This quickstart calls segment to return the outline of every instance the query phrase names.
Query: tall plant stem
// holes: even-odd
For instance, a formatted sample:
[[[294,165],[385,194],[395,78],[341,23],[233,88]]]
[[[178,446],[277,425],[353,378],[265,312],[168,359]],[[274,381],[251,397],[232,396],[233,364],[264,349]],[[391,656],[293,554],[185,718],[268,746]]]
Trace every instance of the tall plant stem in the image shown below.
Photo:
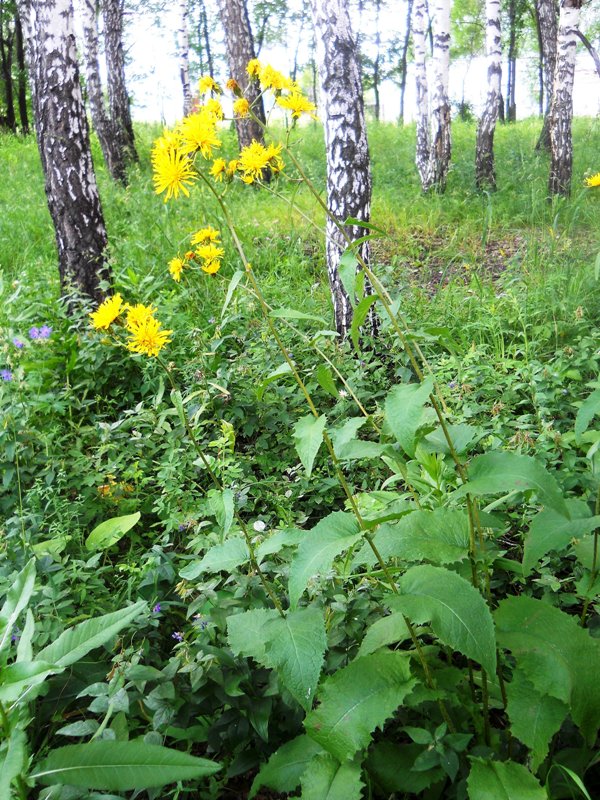
[[[592,590],[598,573],[598,543],[599,529],[595,528],[593,536],[594,536],[592,563],[592,568],[590,578],[590,590]],[[591,597],[587,597],[584,603],[581,618],[581,627],[585,626],[588,610],[591,601]],[[600,483],[597,492],[595,507],[595,515],[600,515]]]

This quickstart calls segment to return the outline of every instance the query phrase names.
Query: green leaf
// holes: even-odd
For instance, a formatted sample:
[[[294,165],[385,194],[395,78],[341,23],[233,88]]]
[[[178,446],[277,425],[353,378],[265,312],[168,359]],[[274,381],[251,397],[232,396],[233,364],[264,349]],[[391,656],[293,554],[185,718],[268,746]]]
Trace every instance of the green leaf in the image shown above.
[[[596,733],[600,725],[600,687],[594,670],[590,669],[590,665],[600,663],[600,641],[591,637],[586,629],[581,628],[576,618],[542,601],[522,595],[507,598],[501,602],[495,614],[498,641],[501,646],[511,651],[519,669],[533,684],[538,693],[556,698],[569,705],[571,716],[590,745],[595,741]]]
[[[306,535],[305,531],[295,528],[278,531],[271,535],[257,546],[255,552],[256,558],[259,563],[267,556],[279,552],[284,547],[297,545]]]
[[[387,396],[385,403],[385,417],[391,431],[403,449],[410,457],[414,457],[416,444],[416,432],[423,422],[425,411],[425,406],[433,390],[433,378],[428,378],[422,383],[402,384],[394,387]]]
[[[212,547],[199,562],[190,564],[179,572],[183,579],[190,581],[194,580],[205,572],[231,571],[249,559],[249,553],[247,545],[242,536],[233,536],[222,544]]]
[[[264,630],[266,655],[270,666],[275,668],[283,685],[305,710],[309,710],[313,702],[323,663],[327,642],[323,613],[321,609],[310,607],[290,612],[284,618],[278,617],[267,623]]]
[[[455,452],[460,455],[465,453],[469,448],[472,445],[482,437],[484,433],[482,429],[465,423],[446,426],[451,439]],[[441,426],[434,431],[423,438],[428,450],[449,455],[451,451]]]
[[[373,730],[384,723],[394,712],[414,686],[415,681],[410,675],[410,668],[407,656],[401,653],[380,651],[357,659],[325,680],[319,694],[320,706],[306,716],[305,726],[309,735],[340,761],[353,757],[356,752],[369,744]]]
[[[228,307],[230,303],[234,293],[241,280],[245,276],[245,271],[241,270],[236,270],[231,279],[228,288],[221,312],[221,318],[222,320]]]
[[[371,222],[352,217],[348,217],[343,222],[344,226],[357,226],[368,230],[372,230],[376,232],[382,236],[388,236],[388,233],[382,228],[377,226]],[[354,241],[351,247],[356,245],[356,241]]]
[[[268,374],[257,389],[257,399],[261,402],[269,384],[286,375],[292,374],[292,369],[290,365],[287,361],[285,361]]]
[[[343,287],[353,309],[356,303],[355,296],[355,290],[358,262],[354,252],[349,248],[344,251],[340,259],[338,266],[338,273]]]
[[[343,512],[334,512],[322,520],[313,528],[305,534],[290,565],[289,590],[291,609],[295,608],[310,579],[318,574],[322,574],[331,568],[334,558],[342,552],[352,546],[361,536],[360,530],[354,515]]]
[[[23,690],[29,686],[33,686],[44,681],[47,676],[63,670],[53,664],[42,661],[33,661],[31,662],[17,662],[9,665],[0,671],[0,701],[5,702],[12,702],[17,699]]]
[[[548,753],[549,744],[553,736],[560,728],[568,713],[568,707],[561,701],[548,695],[544,695],[537,691],[532,683],[518,669],[514,671],[512,681],[505,686],[508,699],[507,710],[511,724],[511,733],[532,751],[531,756],[531,767],[535,773]]]
[[[311,474],[315,458],[323,440],[323,434],[326,423],[326,416],[322,415],[318,417],[309,414],[299,419],[295,424],[293,436],[297,452],[308,476]]]
[[[330,429],[329,433],[334,446],[335,451],[338,456],[340,451],[355,438],[358,431],[367,421],[367,417],[354,417],[347,419],[341,426]]]
[[[45,555],[49,555],[56,559],[65,548],[72,537],[68,535],[59,535],[47,540],[36,542],[32,547],[33,552],[35,553],[36,557],[40,558]]]
[[[359,332],[360,328],[364,323],[368,315],[372,305],[376,302],[378,296],[371,294],[366,296],[357,304],[353,314],[350,332],[350,336],[355,350],[359,351]]]
[[[86,539],[85,545],[88,550],[104,550],[114,545],[131,529],[136,525],[141,516],[140,511],[133,514],[116,517],[105,521],[96,526]]]
[[[567,507],[571,514],[571,520],[551,509],[545,509],[541,511],[533,518],[525,539],[523,562],[523,572],[526,577],[542,557],[552,550],[561,551],[567,548],[573,539],[579,539],[600,526],[600,516],[589,516],[581,517],[577,506],[582,504],[567,501]]]
[[[0,612],[0,654],[10,643],[10,638],[15,623],[23,609],[27,606],[34,588],[36,571],[35,558],[32,558],[13,581],[7,594],[5,602]]]
[[[4,751],[0,756],[0,798],[5,798],[8,800],[12,797],[10,787],[13,780],[20,774],[26,774],[26,741],[25,732],[17,728],[13,728]]]
[[[222,537],[226,536],[230,529],[233,521],[234,513],[234,495],[231,489],[227,488],[219,491],[211,489],[208,494],[209,503],[212,513],[214,514],[220,529]]]
[[[251,657],[261,664],[269,663],[265,652],[265,642],[264,629],[266,624],[279,616],[277,611],[273,609],[264,609],[254,609],[241,613],[230,615],[227,619],[228,642],[235,655],[242,655]]]
[[[270,312],[269,316],[273,318],[298,319],[317,321],[318,323],[326,324],[326,320],[322,317],[289,308],[282,307],[282,308],[275,309]]]
[[[587,429],[591,421],[600,411],[600,388],[596,388],[583,402],[577,412],[574,431],[575,429],[576,440],[580,440],[581,436]]]
[[[467,783],[469,800],[521,800],[547,800],[547,795],[536,779],[524,766],[511,761],[503,762],[471,758],[472,764]]]
[[[367,762],[369,773],[373,775],[386,794],[404,793],[419,794],[434,783],[444,779],[445,775],[442,769],[438,767],[425,771],[413,771],[412,768],[417,758],[424,750],[421,746],[414,744],[399,745],[388,741],[381,741],[370,748]]]
[[[301,781],[302,791],[301,800],[361,800],[364,785],[361,779],[361,767],[360,762],[346,762],[341,764],[327,752],[315,756],[304,772]]]
[[[146,607],[146,602],[140,601],[132,606],[92,619],[80,623],[74,627],[68,628],[55,640],[40,651],[37,655],[38,660],[47,662],[63,668],[75,663],[92,650],[108,642],[124,627],[133,621]]]
[[[111,741],[95,741],[90,743],[71,745],[51,750],[47,758],[32,772],[31,779],[44,785],[65,784],[84,788],[113,791],[141,790],[179,781],[195,779],[212,775],[222,768],[217,763],[182,752],[157,745],[149,745],[142,741],[123,742]]]
[[[393,613],[374,622],[368,629],[361,643],[358,653],[358,657],[372,653],[381,648],[390,644],[403,642],[411,636],[403,614],[397,613]]]
[[[469,494],[477,496],[488,494],[508,493],[518,491],[533,490],[541,503],[567,518],[569,514],[562,493],[555,479],[540,462],[530,456],[507,452],[493,451],[475,457],[468,468],[468,482],[453,493],[455,498]]]
[[[330,395],[337,399],[339,398],[338,392],[332,372],[326,364],[320,364],[315,371],[315,376],[320,386]]]
[[[389,606],[404,613],[411,621],[418,624],[430,621],[432,629],[440,641],[482,665],[491,676],[496,672],[496,646],[492,616],[482,595],[467,581],[457,574],[443,568],[426,565],[411,567],[397,582],[401,595],[389,597]]]
[[[299,786],[301,778],[308,765],[316,755],[322,752],[322,748],[307,735],[301,735],[279,747],[270,757],[267,763],[262,765],[252,784],[248,798],[251,800],[263,785],[279,793],[288,793],[293,791]]]

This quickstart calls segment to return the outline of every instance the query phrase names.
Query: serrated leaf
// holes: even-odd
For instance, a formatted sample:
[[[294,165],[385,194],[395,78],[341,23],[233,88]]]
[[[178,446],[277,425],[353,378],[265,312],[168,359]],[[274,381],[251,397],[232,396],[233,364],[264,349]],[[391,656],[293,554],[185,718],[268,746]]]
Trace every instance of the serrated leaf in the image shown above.
[[[227,619],[228,642],[234,654],[252,657],[258,662],[266,666],[269,662],[265,653],[265,627],[267,623],[278,617],[278,612],[273,609],[264,609],[253,609],[242,613],[230,615]]]
[[[36,571],[35,558],[32,558],[14,580],[11,585],[0,613],[0,654],[8,646],[14,625],[20,614],[26,607],[29,602],[34,587]]]
[[[591,421],[600,411],[600,388],[597,388],[583,401],[577,413],[574,427],[576,439],[580,440],[581,435],[587,430]]]
[[[517,800],[547,800],[547,793],[532,774],[522,765],[511,761],[503,762],[471,758],[471,768],[467,782],[469,800]]]
[[[338,392],[332,372],[326,364],[320,364],[315,371],[315,376],[319,384],[328,394],[337,399],[339,397]]]
[[[238,536],[233,536],[222,544],[212,547],[199,562],[190,564],[179,572],[183,579],[190,581],[194,580],[205,572],[210,572],[231,571],[249,559],[249,553],[247,545],[244,539]]]
[[[397,582],[401,594],[390,597],[389,606],[404,613],[411,621],[418,624],[429,621],[432,629],[440,641],[482,665],[489,674],[495,674],[496,664],[496,646],[492,616],[482,595],[467,581],[457,574],[443,568],[426,565],[411,567]]]
[[[368,629],[361,643],[358,653],[358,657],[364,656],[374,652],[381,648],[390,644],[403,642],[411,636],[403,614],[397,613],[393,613],[374,622]]]
[[[294,791],[300,784],[301,778],[308,765],[316,755],[323,752],[321,747],[307,735],[301,735],[279,747],[270,757],[267,763],[262,765],[252,784],[247,800],[251,800],[263,785],[279,793],[288,793]]]
[[[295,608],[311,577],[325,572],[330,569],[335,557],[353,545],[362,536],[356,519],[353,514],[342,512],[334,512],[322,520],[313,528],[305,534],[290,565],[289,590],[291,608]]]
[[[31,779],[45,785],[64,784],[85,788],[112,791],[140,790],[160,786],[177,781],[184,781],[212,775],[221,769],[220,764],[172,749],[139,741],[128,742],[99,741],[83,744],[69,745],[51,751],[46,759],[32,772]]]
[[[428,378],[421,383],[402,384],[396,386],[388,393],[385,403],[385,417],[391,431],[403,449],[410,457],[414,457],[416,444],[416,434],[423,421],[425,412],[425,405],[433,390],[433,378]]]
[[[369,773],[374,775],[377,782],[387,794],[404,793],[418,794],[436,782],[445,779],[445,774],[441,768],[434,768],[426,772],[412,771],[412,767],[416,759],[424,751],[421,746],[414,744],[400,745],[386,741],[381,741],[370,748],[367,761]]]
[[[475,457],[468,468],[468,482],[453,493],[455,498],[470,494],[475,496],[531,490],[535,492],[540,502],[564,516],[569,516],[563,495],[555,479],[535,457],[508,452],[493,451]]]
[[[283,685],[305,710],[309,710],[312,706],[324,659],[327,642],[323,613],[320,609],[309,607],[290,612],[283,618],[279,617],[266,624],[264,631],[266,656],[270,663],[276,670]]]
[[[312,414],[308,414],[297,421],[294,426],[293,437],[296,449],[302,463],[306,470],[308,477],[311,474],[315,458],[323,440],[323,434],[327,420],[325,414],[315,418]]]
[[[405,654],[387,651],[374,653],[357,659],[325,680],[319,693],[320,705],[307,715],[305,722],[307,733],[325,749],[340,761],[353,757],[356,752],[369,744],[372,732],[389,718],[414,686],[415,680],[411,677],[409,662]]]
[[[590,670],[590,664],[600,664],[600,641],[591,637],[586,629],[581,628],[576,618],[542,601],[522,595],[507,598],[501,602],[495,614],[498,641],[501,646],[511,651],[519,669],[533,684],[540,694],[549,695],[567,704],[572,718],[590,745],[594,742],[600,723],[600,688],[594,670]]]
[[[54,641],[37,653],[37,659],[62,667],[67,667],[76,662],[92,650],[105,644],[109,641],[124,627],[133,621],[146,607],[146,603],[141,601],[131,606],[84,622],[66,630]]]
[[[304,772],[301,781],[302,791],[301,800],[361,800],[364,785],[361,779],[361,766],[359,762],[345,762],[341,764],[327,752],[315,756]]]
[[[305,536],[306,532],[300,529],[292,528],[275,532],[262,542],[258,546],[255,551],[256,560],[260,563],[266,556],[277,553],[284,547],[298,545]]]
[[[94,528],[85,541],[85,545],[88,550],[101,550],[109,548],[115,544],[130,530],[136,525],[141,516],[140,511],[133,514],[116,517],[104,521]]]
[[[571,514],[571,520],[551,509],[545,509],[541,511],[533,518],[525,539],[523,562],[523,573],[526,577],[542,557],[552,550],[561,551],[567,548],[573,539],[579,539],[600,526],[600,516],[579,516],[578,510],[571,501],[567,501],[567,507]]]
[[[371,294],[362,298],[356,306],[354,310],[350,331],[350,336],[354,347],[357,352],[359,349],[359,332],[360,328],[364,323],[369,313],[372,306],[377,301],[377,295]]]
[[[526,679],[521,670],[515,670],[511,682],[505,685],[508,699],[507,710],[511,724],[511,733],[531,750],[531,768],[535,773],[548,753],[549,743],[554,735],[560,728],[568,713],[568,708],[565,703],[553,697],[539,693],[531,682]]]

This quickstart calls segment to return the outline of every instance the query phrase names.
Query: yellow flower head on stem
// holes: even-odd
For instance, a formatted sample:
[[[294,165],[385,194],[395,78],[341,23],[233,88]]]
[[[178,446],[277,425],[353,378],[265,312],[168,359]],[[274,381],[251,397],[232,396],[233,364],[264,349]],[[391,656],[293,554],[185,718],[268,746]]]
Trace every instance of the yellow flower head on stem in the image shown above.
[[[296,89],[296,86],[292,79],[275,69],[269,65],[265,65],[260,69],[259,78],[261,85],[264,89],[270,89],[277,92],[286,89],[292,91]]]
[[[209,242],[218,243],[220,239],[220,232],[211,226],[207,226],[199,230],[191,237],[191,245],[197,245]]]
[[[196,252],[197,257],[208,262],[223,258],[224,254],[224,249],[211,242],[197,247]]]
[[[160,159],[165,152],[177,151],[180,147],[181,143],[181,139],[178,132],[165,129],[162,136],[155,140],[152,150],[151,159],[154,164],[155,159]]]
[[[250,78],[258,78],[262,68],[262,66],[259,60],[255,58],[250,60],[247,65],[246,70]]]
[[[148,318],[152,317],[156,310],[155,306],[149,305],[147,306],[140,303],[133,306],[129,305],[126,306],[126,328],[130,330],[145,323]]]
[[[182,142],[181,149],[188,153],[200,152],[204,158],[210,158],[212,155],[212,150],[221,146],[221,141],[217,138],[216,129],[216,117],[205,107],[201,107],[198,112],[187,117],[180,123],[179,130]]]
[[[585,179],[585,184],[588,188],[600,186],[600,172]]]
[[[209,274],[214,274],[219,270],[221,266],[221,262],[218,260],[211,261],[206,261],[202,266],[201,264],[201,269],[205,272]]]
[[[317,107],[300,92],[293,92],[287,96],[280,96],[276,98],[276,103],[283,108],[291,111],[293,118],[298,118],[305,113],[316,119],[315,113]]]
[[[237,159],[233,159],[228,162],[227,169],[227,178],[232,179],[237,171],[239,163]]]
[[[222,181],[225,174],[227,170],[227,163],[225,159],[221,158],[214,159],[214,161],[208,173],[217,181]]]
[[[242,180],[246,183],[251,183],[261,180],[264,175],[264,171],[269,168],[274,172],[281,171],[283,164],[280,154],[282,148],[281,144],[277,146],[271,145],[267,147],[253,140],[251,144],[241,150],[237,166],[238,170],[241,174]]]
[[[108,329],[109,327],[125,309],[121,294],[117,293],[103,301],[97,309],[89,314],[91,324],[96,330],[104,329]]]
[[[181,275],[186,263],[185,260],[179,257],[175,257],[168,263],[168,268],[169,272],[174,280],[179,283],[181,279]]]
[[[198,90],[201,96],[211,91],[218,93],[222,92],[219,86],[210,75],[204,75],[206,76],[201,76],[198,82]]]
[[[249,116],[250,110],[250,104],[247,99],[242,97],[235,100],[233,104],[233,109],[234,115],[243,118]]]
[[[231,93],[238,95],[241,91],[240,87],[238,83],[234,78],[229,78],[226,83],[226,87]]]
[[[152,316],[150,316],[141,324],[130,329],[129,334],[129,340],[126,345],[128,350],[132,352],[149,356],[157,356],[164,346],[171,341],[170,336],[174,331],[168,330],[161,330],[161,323]]]
[[[223,109],[220,102],[215,98],[211,98],[206,101],[204,107],[208,113],[212,114],[218,120],[222,120],[224,116]]]
[[[186,151],[176,149],[170,150],[165,149],[155,153],[153,160],[153,168],[154,174],[153,179],[156,195],[166,191],[165,202],[172,197],[178,198],[180,192],[189,197],[188,186],[193,184],[197,177],[193,164]]]

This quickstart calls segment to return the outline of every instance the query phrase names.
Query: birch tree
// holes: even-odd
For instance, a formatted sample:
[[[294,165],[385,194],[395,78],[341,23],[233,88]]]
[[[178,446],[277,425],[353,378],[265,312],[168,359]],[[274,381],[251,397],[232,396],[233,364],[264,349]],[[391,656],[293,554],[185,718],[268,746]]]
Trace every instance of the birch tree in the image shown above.
[[[556,65],[557,45],[557,34],[558,24],[556,0],[536,0],[536,18],[541,55],[544,92],[546,100],[543,127],[535,149],[550,149],[550,127],[549,118],[552,100],[552,93],[554,74]]]
[[[351,327],[353,312],[350,298],[342,282],[339,271],[340,259],[349,244],[339,226],[349,217],[368,222],[370,217],[371,187],[370,161],[366,131],[358,54],[352,32],[346,0],[313,0],[313,16],[315,27],[321,103],[323,111],[327,164],[327,200],[328,210],[334,219],[328,219],[326,225],[326,261],[337,332],[344,338]],[[359,225],[348,225],[343,230],[351,242],[367,234],[367,230]],[[369,242],[363,242],[357,250],[366,264],[369,259]],[[376,320],[374,316],[370,319],[372,332],[376,333]]]
[[[550,195],[569,195],[572,175],[572,139],[573,91],[577,35],[581,7],[584,0],[561,0],[557,40],[557,54],[553,85],[550,122],[551,162],[548,188]]]
[[[476,146],[476,159],[475,170],[477,187],[481,188],[486,185],[495,188],[496,180],[494,162],[494,137],[501,99],[501,87],[502,55],[500,17],[500,0],[486,0],[486,54],[488,63],[487,72],[488,85],[485,106],[478,126]]]
[[[123,42],[123,0],[102,0],[106,64],[110,115],[121,151],[125,154],[126,161],[134,162],[138,160],[135,144],[133,127],[130,110],[130,102],[126,87],[125,70],[125,62]]]
[[[81,90],[73,24],[72,0],[18,0],[18,8],[28,47],[28,56],[37,141],[44,173],[47,201],[55,229],[62,292],[74,288],[97,301],[104,299],[100,281],[109,280],[110,274],[105,255],[107,236],[91,156],[88,125]]]
[[[414,0],[413,17],[413,41],[416,87],[416,152],[415,161],[423,190],[429,189],[429,162],[430,156],[428,84],[426,62],[426,39],[428,23],[427,6],[427,0]]]
[[[430,164],[428,184],[426,188],[433,187],[440,193],[445,190],[451,155],[451,111],[448,93],[449,77],[450,12],[452,0],[436,0],[434,11],[433,36],[433,86],[431,116]]]
[[[188,0],[180,0],[179,7],[178,55],[179,59],[180,78],[182,86],[183,96],[183,116],[189,115],[192,107],[192,94],[189,73],[189,13]]]

